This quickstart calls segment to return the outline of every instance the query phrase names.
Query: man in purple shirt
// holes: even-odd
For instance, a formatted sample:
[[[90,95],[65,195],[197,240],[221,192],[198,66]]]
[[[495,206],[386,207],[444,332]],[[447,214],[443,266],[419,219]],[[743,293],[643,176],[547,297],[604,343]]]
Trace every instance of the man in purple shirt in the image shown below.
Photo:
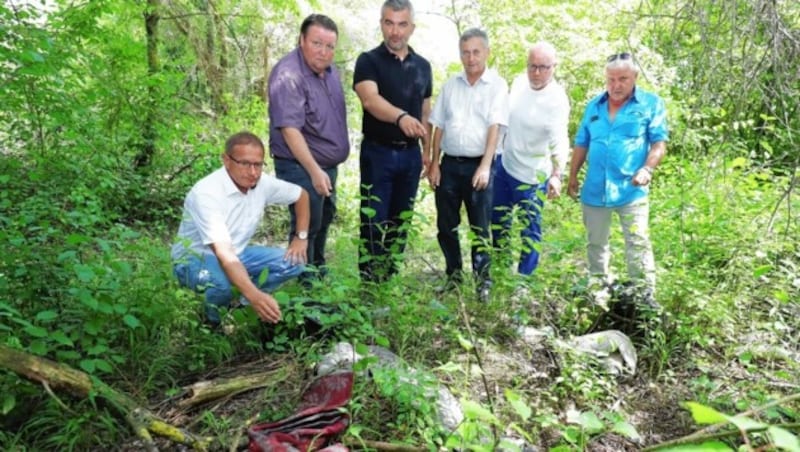
[[[325,247],[328,231],[336,212],[335,193],[337,166],[349,157],[349,145],[343,89],[338,71],[332,64],[338,36],[338,28],[333,20],[321,14],[310,14],[301,25],[298,47],[282,58],[273,68],[269,78],[269,89],[270,151],[273,158],[277,177],[301,186],[309,193],[311,209],[310,227],[307,233],[309,270],[300,278],[309,284],[313,276],[322,276],[326,273]],[[291,229],[290,236],[305,235],[305,231]],[[295,218],[294,208],[289,206],[293,226]]]

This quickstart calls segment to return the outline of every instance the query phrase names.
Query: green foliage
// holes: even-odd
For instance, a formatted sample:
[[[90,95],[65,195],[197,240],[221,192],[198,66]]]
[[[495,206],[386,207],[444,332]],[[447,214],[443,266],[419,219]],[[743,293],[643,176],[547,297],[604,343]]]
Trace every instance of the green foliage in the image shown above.
[[[691,413],[695,422],[701,425],[713,425],[719,428],[729,423],[736,429],[716,435],[720,437],[728,436],[732,437],[741,436],[747,450],[753,450],[756,446],[761,450],[771,450],[800,451],[800,440],[797,435],[779,425],[769,425],[743,415],[730,416],[722,413],[708,406],[688,401],[685,406]],[[696,435],[696,438],[689,438],[682,443],[700,443],[690,445],[682,444],[661,449],[670,451],[685,450],[698,450],[702,451],[719,450],[734,451],[732,447],[720,441],[709,441],[711,435]]]

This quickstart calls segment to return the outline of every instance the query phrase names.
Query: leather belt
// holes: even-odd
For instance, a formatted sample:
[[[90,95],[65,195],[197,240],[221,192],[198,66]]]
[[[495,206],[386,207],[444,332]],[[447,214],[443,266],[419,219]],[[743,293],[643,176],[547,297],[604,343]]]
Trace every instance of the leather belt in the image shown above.
[[[419,144],[418,140],[408,141],[404,140],[382,141],[370,139],[365,142],[395,149],[419,149]]]
[[[454,160],[452,161],[461,162],[478,162],[482,160],[483,156],[472,157],[458,156],[453,156],[448,154],[444,154],[443,159]]]

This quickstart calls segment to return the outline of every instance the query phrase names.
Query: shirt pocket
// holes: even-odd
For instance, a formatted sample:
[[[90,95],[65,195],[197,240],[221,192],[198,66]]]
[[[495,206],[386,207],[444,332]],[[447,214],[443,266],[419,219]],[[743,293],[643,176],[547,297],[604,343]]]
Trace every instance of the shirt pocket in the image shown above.
[[[646,157],[647,149],[646,143],[647,123],[647,119],[642,116],[633,115],[625,118],[626,120],[615,128],[614,142],[611,146],[616,150],[612,154],[614,164],[623,176],[628,177],[632,177],[635,173],[643,164]]]

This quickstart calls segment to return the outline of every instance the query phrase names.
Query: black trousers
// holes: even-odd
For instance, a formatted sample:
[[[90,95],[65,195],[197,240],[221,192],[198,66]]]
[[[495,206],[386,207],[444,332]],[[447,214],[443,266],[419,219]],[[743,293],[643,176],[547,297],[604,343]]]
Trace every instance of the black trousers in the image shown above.
[[[458,233],[461,216],[461,205],[464,204],[471,229],[471,255],[473,272],[481,281],[489,279],[490,256],[488,252],[491,245],[490,233],[493,179],[492,173],[490,170],[490,181],[486,189],[477,190],[472,187],[472,180],[482,158],[468,158],[452,157],[444,155],[440,167],[441,175],[440,184],[434,193],[437,212],[438,241],[445,257],[447,276],[456,276],[461,272],[463,264]]]

